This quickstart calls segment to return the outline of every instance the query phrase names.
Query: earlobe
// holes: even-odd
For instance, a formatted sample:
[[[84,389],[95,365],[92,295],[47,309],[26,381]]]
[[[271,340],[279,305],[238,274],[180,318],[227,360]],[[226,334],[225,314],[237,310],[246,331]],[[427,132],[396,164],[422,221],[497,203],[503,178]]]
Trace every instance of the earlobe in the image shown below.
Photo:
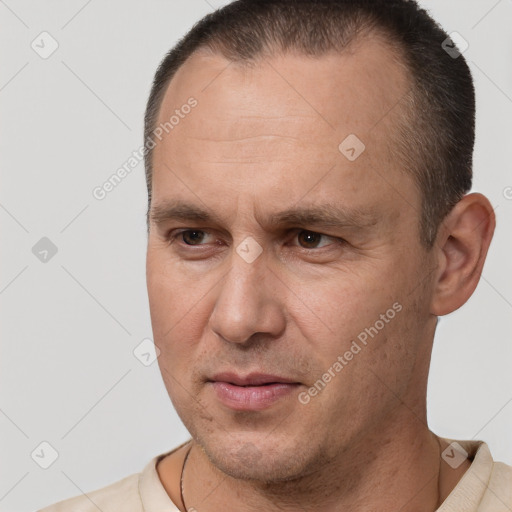
[[[439,316],[453,312],[464,304],[473,293],[479,281],[482,270],[495,227],[495,216],[492,206],[486,197],[478,193],[473,193],[465,196],[457,203],[441,224],[434,249],[437,253],[438,265],[438,274],[434,286],[431,309],[431,314]]]

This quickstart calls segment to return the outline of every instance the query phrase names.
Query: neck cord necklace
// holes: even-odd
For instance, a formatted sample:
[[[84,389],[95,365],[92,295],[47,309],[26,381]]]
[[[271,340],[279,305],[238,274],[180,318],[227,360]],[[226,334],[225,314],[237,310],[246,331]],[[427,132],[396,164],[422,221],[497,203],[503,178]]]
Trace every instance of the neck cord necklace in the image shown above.
[[[437,481],[437,495],[436,511],[441,505],[441,461],[442,449],[441,444],[438,437],[436,435],[436,439],[438,446],[438,455],[439,461]]]
[[[184,512],[189,512],[185,504],[184,495],[184,486],[183,484],[185,468],[192,447],[191,445],[185,456],[180,477],[180,497]],[[440,501],[441,497],[440,486],[441,488],[441,450],[442,452],[441,445],[438,438],[436,437],[437,442],[439,449],[439,464],[438,468],[437,497],[436,509],[441,505]]]
[[[180,479],[180,498],[183,506],[184,512],[187,512],[188,510],[185,504],[184,497],[184,487],[183,483],[185,467],[190,453],[192,448],[192,446],[191,445],[185,456],[185,457],[182,468]]]

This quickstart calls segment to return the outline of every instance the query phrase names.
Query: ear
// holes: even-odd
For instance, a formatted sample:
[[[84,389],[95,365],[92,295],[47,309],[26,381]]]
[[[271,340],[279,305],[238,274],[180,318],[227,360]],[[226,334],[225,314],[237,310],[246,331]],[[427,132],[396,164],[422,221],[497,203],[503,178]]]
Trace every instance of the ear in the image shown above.
[[[486,197],[478,193],[473,193],[465,196],[456,204],[441,224],[433,251],[437,252],[438,267],[432,295],[431,313],[437,316],[445,315],[454,311],[463,305],[470,297],[478,284],[487,253],[495,228],[495,215],[492,206]]]

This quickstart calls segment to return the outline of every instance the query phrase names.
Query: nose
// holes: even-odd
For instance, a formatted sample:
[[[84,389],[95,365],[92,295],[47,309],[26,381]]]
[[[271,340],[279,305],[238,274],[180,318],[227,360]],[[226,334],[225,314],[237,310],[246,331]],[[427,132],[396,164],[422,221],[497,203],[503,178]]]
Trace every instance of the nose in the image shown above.
[[[237,253],[233,253],[231,267],[219,287],[214,307],[209,320],[209,326],[220,338],[230,343],[249,344],[254,334],[266,334],[271,337],[279,337],[285,329],[285,318],[280,285],[276,286],[276,278],[268,266],[266,260],[261,256],[255,261],[247,264]]]

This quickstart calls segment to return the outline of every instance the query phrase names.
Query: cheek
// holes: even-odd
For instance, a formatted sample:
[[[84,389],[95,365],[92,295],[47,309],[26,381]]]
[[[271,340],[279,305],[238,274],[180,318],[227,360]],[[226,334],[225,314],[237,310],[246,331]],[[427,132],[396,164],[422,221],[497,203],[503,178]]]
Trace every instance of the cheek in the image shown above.
[[[381,332],[389,332],[400,313],[396,310],[401,308],[399,301],[400,293],[392,290],[389,284],[385,287],[376,279],[372,280],[359,275],[352,275],[336,281],[331,280],[320,285],[314,282],[312,287],[306,283],[302,283],[302,290],[291,312],[293,322],[297,324],[306,339],[315,346],[317,353],[326,355],[341,354],[350,348],[351,342],[359,337],[362,342]]]
[[[147,285],[152,324],[155,336],[166,338],[197,315],[195,311],[202,301],[206,298],[205,294],[208,289],[208,281],[202,278],[195,279],[193,274],[182,269],[180,265],[168,258],[162,249],[148,251],[147,262]]]
[[[207,309],[208,305],[206,298],[195,292],[178,287],[173,279],[171,287],[168,275],[165,279],[159,278],[147,282],[151,297],[150,302],[154,341],[160,352],[157,360],[164,383],[171,401],[182,419],[190,417],[199,417],[206,413],[198,396],[200,389],[197,381],[194,377],[198,359],[201,360],[202,341],[205,330],[205,321],[208,317]]]
[[[200,347],[200,341],[204,336],[211,306],[211,299],[207,293],[211,286],[205,285],[191,285],[189,277],[175,268],[171,271],[169,265],[158,265],[158,261],[148,255],[148,261],[147,284],[151,318],[154,340],[160,351],[158,360],[161,368],[163,377],[172,385],[172,378],[167,373],[184,382],[184,377],[191,372],[195,358]]]
[[[311,361],[310,385],[315,386],[317,391],[311,389],[313,396],[318,396],[317,405],[323,404],[321,414],[327,414],[328,410],[348,413],[354,421],[361,421],[368,410],[394,404],[395,396],[404,394],[415,360],[416,348],[414,334],[416,325],[411,305],[404,300],[404,293],[388,284],[385,288],[378,280],[363,279],[359,276],[355,279],[347,279],[309,290],[305,287],[302,296],[308,307],[297,301],[292,322],[297,325]]]

